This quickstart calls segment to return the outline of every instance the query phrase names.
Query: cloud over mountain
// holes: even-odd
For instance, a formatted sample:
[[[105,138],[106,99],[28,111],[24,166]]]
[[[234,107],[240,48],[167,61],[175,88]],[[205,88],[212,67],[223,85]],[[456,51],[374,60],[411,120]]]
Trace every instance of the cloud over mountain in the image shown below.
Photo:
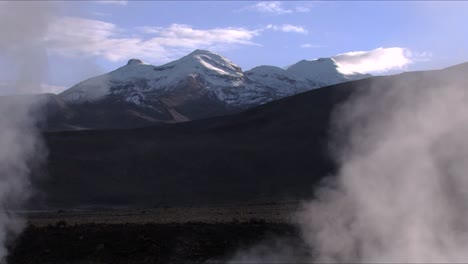
[[[46,40],[47,46],[52,52],[63,56],[74,57],[90,56],[99,57],[112,62],[125,61],[129,58],[136,57],[155,63],[163,63],[174,59],[194,49],[205,49],[221,51],[237,46],[250,46],[254,45],[261,46],[261,44],[255,42],[254,38],[262,34],[266,31],[274,31],[282,33],[289,33],[308,34],[308,30],[303,26],[288,24],[275,25],[270,24],[263,28],[251,29],[240,27],[220,27],[204,29],[196,28],[190,25],[175,23],[165,27],[155,26],[145,26],[134,28],[130,30],[124,29],[113,23],[98,20],[75,17],[57,17],[51,25]]]
[[[157,62],[166,62],[181,54],[199,47],[221,49],[226,46],[233,45],[256,45],[252,40],[258,33],[257,31],[234,27],[206,29],[195,29],[189,25],[179,24],[173,24],[167,27],[139,27],[141,34],[136,36],[129,34],[115,24],[102,21],[75,17],[63,17],[56,19],[55,23],[51,26],[47,41],[51,50],[62,55],[71,56],[98,56],[110,61],[124,61],[131,57],[138,57]]]
[[[411,50],[399,47],[383,48],[379,48],[368,51],[357,51],[344,53],[334,56],[333,58],[340,66],[340,70],[344,73],[358,72],[375,73],[380,73],[397,69],[402,69],[409,64],[412,63],[412,55]]]

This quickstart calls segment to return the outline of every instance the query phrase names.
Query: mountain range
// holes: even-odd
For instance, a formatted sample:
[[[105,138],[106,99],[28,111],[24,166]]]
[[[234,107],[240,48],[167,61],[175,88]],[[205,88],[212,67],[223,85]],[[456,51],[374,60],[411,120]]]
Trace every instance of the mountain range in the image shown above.
[[[148,65],[137,59],[130,59],[126,65],[108,73],[85,80],[55,96],[49,93],[46,105],[47,118],[44,127],[48,130],[125,128],[139,127],[163,123],[176,123],[236,113],[243,111],[252,107],[317,88],[344,82],[366,78],[371,75],[358,73],[344,74],[335,60],[331,58],[322,58],[314,60],[302,60],[284,69],[273,66],[259,66],[245,72],[238,66],[223,56],[204,50],[195,51],[175,61],[160,66]]]
[[[442,70],[403,73],[397,75],[372,77],[311,90],[254,107],[240,113],[187,122],[182,122],[141,128],[50,132],[44,133],[49,153],[46,169],[46,177],[33,176],[33,185],[39,194],[33,201],[52,208],[90,206],[146,206],[179,205],[186,206],[202,204],[248,202],[276,202],[286,199],[306,199],[313,195],[313,190],[326,177],[335,173],[338,167],[329,148],[333,135],[333,115],[339,106],[357,94],[373,91],[394,91],[403,90],[412,96],[422,95],[428,88],[463,87],[468,86],[468,62]],[[375,105],[387,106],[375,98]]]

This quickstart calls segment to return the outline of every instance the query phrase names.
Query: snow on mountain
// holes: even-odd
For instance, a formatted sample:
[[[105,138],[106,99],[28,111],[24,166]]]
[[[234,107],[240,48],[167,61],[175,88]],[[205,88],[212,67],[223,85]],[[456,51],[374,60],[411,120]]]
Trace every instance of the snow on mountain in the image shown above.
[[[223,86],[238,86],[242,84],[243,74],[241,68],[222,56],[203,50],[197,50],[180,59],[159,67],[155,67],[154,70],[161,79],[156,80],[153,84],[159,87],[173,87],[173,84],[188,76],[203,76],[209,84]]]
[[[282,97],[294,94],[309,88],[307,82],[297,79],[285,70],[278,67],[262,65],[254,68],[245,72],[246,76],[255,82],[260,83],[271,88]]]
[[[244,84],[244,76],[241,68],[222,56],[207,51],[197,50],[180,59],[161,66],[155,66],[142,63],[140,60],[132,59],[124,66],[116,70],[106,74],[86,80],[61,93],[60,96],[65,100],[74,103],[79,103],[87,101],[95,101],[111,94],[126,93],[129,101],[136,103],[140,101],[135,99],[135,93],[144,98],[144,93],[148,92],[163,91],[170,91],[176,89],[180,83],[188,78],[191,79],[199,78],[203,79],[205,90],[214,92],[220,99],[229,101],[227,95],[219,91],[223,88],[229,88],[242,87]],[[118,87],[125,86],[125,92]]]
[[[367,74],[355,73],[349,74],[345,74],[340,70],[339,65],[333,58],[320,58],[315,60],[302,60],[295,64],[289,66],[286,70],[289,74],[298,80],[304,81],[308,82],[311,87],[316,88],[348,81],[360,79],[371,76]]]
[[[96,102],[102,99],[110,99],[129,103],[161,112],[161,106],[171,113],[179,113],[174,109],[185,104],[220,105],[243,109],[312,89],[351,80],[369,77],[359,73],[347,75],[340,72],[338,64],[331,58],[308,61],[303,60],[285,69],[272,66],[262,66],[256,67],[244,73],[241,68],[223,56],[204,50],[195,50],[195,51],[175,61],[160,66],[148,65],[137,59],[132,59],[124,66],[106,74],[83,81],[58,95],[67,103],[78,104],[85,102]]]
[[[370,77],[370,75],[357,73],[345,74],[341,71],[338,63],[333,58],[321,58],[314,60],[303,60],[284,69],[273,66],[259,66],[245,72],[245,75],[254,81],[262,84],[274,89],[276,93],[283,97],[302,92],[312,89],[326,86],[348,81]]]

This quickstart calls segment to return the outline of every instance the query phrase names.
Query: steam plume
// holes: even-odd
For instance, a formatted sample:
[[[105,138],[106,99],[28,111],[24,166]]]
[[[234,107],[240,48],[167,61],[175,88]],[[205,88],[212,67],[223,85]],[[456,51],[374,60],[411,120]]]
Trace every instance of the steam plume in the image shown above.
[[[8,238],[17,234],[23,226],[20,218],[9,210],[19,209],[22,204],[31,194],[30,182],[29,178],[33,170],[44,157],[46,152],[43,146],[39,133],[35,127],[37,115],[35,115],[38,103],[34,96],[12,96],[7,98],[0,98],[0,248],[0,262],[3,262],[7,253],[5,245]],[[0,3],[0,61],[8,66],[9,72],[8,87],[0,93],[5,94],[34,93],[40,91],[40,85],[47,68],[47,54],[43,40],[54,8],[55,2],[30,2],[9,1]]]
[[[338,112],[335,126],[338,135],[345,138],[339,146],[338,158],[341,166],[338,176],[318,193],[318,199],[309,203],[300,216],[304,237],[316,255],[314,260],[320,262],[409,263],[448,263],[468,261],[468,141],[466,136],[468,131],[468,92],[466,82],[431,78],[435,83],[420,84],[418,89],[406,82],[403,74],[400,82],[391,87],[379,87],[361,94],[343,106]]]
[[[290,249],[288,244],[268,248],[267,244],[236,254],[231,263],[271,263],[276,259],[285,262],[328,263],[466,263],[468,259],[468,80],[466,76],[468,64],[438,72],[412,73],[391,77],[381,77],[370,80],[372,87],[362,88],[350,99],[336,109],[332,123],[333,151],[340,167],[337,175],[328,178],[315,192],[316,199],[307,203],[296,217],[308,249],[307,255]]]

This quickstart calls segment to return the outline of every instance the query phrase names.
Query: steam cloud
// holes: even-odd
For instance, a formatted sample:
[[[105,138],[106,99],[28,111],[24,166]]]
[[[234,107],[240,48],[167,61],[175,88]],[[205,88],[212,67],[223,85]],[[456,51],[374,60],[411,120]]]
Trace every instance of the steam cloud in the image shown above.
[[[38,116],[36,111],[40,103],[34,95],[24,96],[0,97],[0,226],[0,262],[4,262],[7,254],[6,245],[8,239],[18,234],[23,226],[23,220],[10,210],[20,209],[25,200],[29,198],[31,193],[30,178],[31,173],[43,160],[46,153],[39,132],[35,126]],[[2,88],[1,94],[12,94],[40,92],[40,86],[42,79],[46,73],[47,65],[47,53],[43,41],[51,16],[54,11],[55,2],[29,2],[9,1],[0,3],[0,62],[7,65],[9,76],[7,88]]]
[[[302,236],[307,245],[309,254],[291,253],[291,248],[286,244],[265,250],[265,245],[237,254],[231,263],[269,263],[287,256],[289,261],[312,263],[467,263],[468,256],[468,79],[466,75],[468,64],[455,71],[451,69],[435,72],[401,74],[395,77],[379,77],[372,80],[371,87],[362,88],[343,104],[336,109],[332,123],[332,150],[340,167],[336,176],[328,177],[316,191],[314,200],[307,203],[297,216]],[[284,254],[277,248],[286,247]]]
[[[453,80],[454,76],[431,77],[434,83],[422,83],[424,78],[413,80],[401,75],[401,83],[396,83],[390,87],[376,87],[357,96],[339,109],[335,123],[336,134],[347,139],[339,144],[337,155],[341,166],[338,176],[318,193],[317,200],[310,202],[299,216],[304,236],[316,255],[314,260],[320,262],[409,263],[443,263],[464,262],[468,260],[468,148],[468,92],[465,81]]]

